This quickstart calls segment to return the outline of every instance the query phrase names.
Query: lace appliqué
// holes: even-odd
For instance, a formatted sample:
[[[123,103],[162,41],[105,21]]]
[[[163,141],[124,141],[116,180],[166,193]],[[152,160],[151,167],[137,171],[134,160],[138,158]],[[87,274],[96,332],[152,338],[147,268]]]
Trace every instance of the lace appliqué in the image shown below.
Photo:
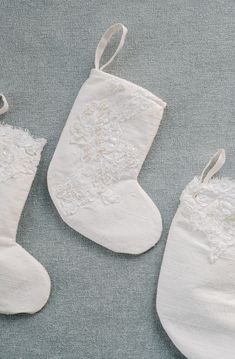
[[[122,125],[123,122],[130,118],[128,114],[125,116],[116,112],[108,102],[104,101],[94,101],[88,104],[80,115],[77,116],[70,129],[70,143],[77,148],[78,163],[76,173],[65,183],[57,187],[55,195],[59,199],[62,209],[66,215],[70,215],[74,214],[81,208],[99,198],[106,204],[112,204],[120,201],[120,196],[109,187],[122,179],[128,178],[132,175],[133,171],[138,165],[138,154],[136,148],[124,140]]]
[[[5,182],[12,178],[16,177],[20,174],[34,174],[36,170],[38,164],[40,160],[40,154],[42,149],[46,142],[44,139],[34,139],[28,132],[18,128],[14,128],[8,125],[0,125],[0,182]]]
[[[155,105],[156,107],[155,101],[156,101],[153,95],[148,91],[143,88],[137,87],[128,83],[128,91],[125,92],[125,102],[120,100],[121,104],[119,110],[121,112],[118,116],[124,120],[130,120],[136,116],[140,111],[146,111],[151,109],[156,110]],[[107,81],[106,85],[109,92],[113,95],[122,94],[126,90],[126,86],[117,79],[112,78]]]
[[[190,223],[194,230],[199,230],[206,234],[210,247],[210,254],[209,258],[211,263],[213,263],[225,253],[228,247],[235,245],[235,182],[226,178],[220,179],[213,179],[207,184],[200,182],[198,178],[195,178],[186,188],[183,192],[181,198],[181,212]]]

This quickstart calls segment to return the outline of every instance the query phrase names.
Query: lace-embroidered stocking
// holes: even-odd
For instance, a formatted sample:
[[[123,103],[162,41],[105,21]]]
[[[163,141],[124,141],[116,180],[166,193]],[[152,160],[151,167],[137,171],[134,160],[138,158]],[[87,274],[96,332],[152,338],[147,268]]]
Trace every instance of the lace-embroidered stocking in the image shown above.
[[[6,314],[27,313],[31,314],[40,310],[46,304],[50,291],[50,280],[45,268],[16,242],[16,235],[19,219],[26,200],[40,160],[40,155],[45,143],[45,139],[34,139],[28,132],[6,125],[0,125],[0,214],[0,313]],[[8,106],[5,97],[3,97],[4,106],[0,108],[0,113],[7,112]],[[2,110],[5,105],[5,111]]]
[[[186,357],[190,359],[235,359],[235,261],[235,181],[227,178],[211,178],[218,172],[225,162],[225,150],[219,150],[206,167],[201,176],[193,179],[187,186],[181,196],[180,205],[172,223],[167,243],[160,275],[157,299],[157,310],[163,326],[171,339]]]
[[[51,197],[62,219],[72,228],[105,247],[117,252],[136,254],[144,252],[153,246],[159,239],[162,229],[161,217],[157,208],[139,185],[137,179],[141,167],[159,127],[165,105],[163,101],[148,91],[123,79],[104,72],[104,68],[111,62],[123,46],[127,30],[122,24],[115,24],[108,29],[101,39],[96,51],[95,66],[88,79],[82,87],[72,109],[59,141],[48,171],[48,186]],[[122,31],[120,43],[114,54],[106,64],[100,67],[100,59],[113,34]]]

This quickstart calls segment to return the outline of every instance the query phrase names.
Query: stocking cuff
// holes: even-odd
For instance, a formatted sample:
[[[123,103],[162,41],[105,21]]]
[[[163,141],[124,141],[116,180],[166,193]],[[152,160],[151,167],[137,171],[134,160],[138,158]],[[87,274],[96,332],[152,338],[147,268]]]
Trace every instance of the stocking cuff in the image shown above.
[[[36,139],[26,130],[20,128],[16,128],[9,125],[0,125],[0,182],[4,182],[12,178],[16,177],[20,174],[35,174],[41,155],[40,157],[43,148],[46,143],[46,140],[42,138]]]

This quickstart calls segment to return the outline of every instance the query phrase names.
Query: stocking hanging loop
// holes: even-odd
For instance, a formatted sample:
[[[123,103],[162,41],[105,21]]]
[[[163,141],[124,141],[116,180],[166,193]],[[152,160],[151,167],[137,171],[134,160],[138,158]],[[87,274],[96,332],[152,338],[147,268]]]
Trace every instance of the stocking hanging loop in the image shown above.
[[[120,23],[116,23],[109,27],[103,35],[97,47],[95,57],[95,69],[100,70],[98,69],[102,70],[110,64],[121,50],[124,44],[126,35],[128,31],[126,27],[122,24]],[[100,61],[105,50],[111,39],[114,34],[119,33],[117,32],[122,32],[121,38],[117,48],[113,55],[111,57],[104,65],[100,66]]]
[[[200,178],[201,182],[206,183],[208,183],[211,178],[222,168],[226,160],[226,156],[225,151],[224,149],[219,149],[216,153],[210,160],[203,171]]]
[[[8,111],[9,107],[8,103],[4,95],[2,94],[0,94],[0,115],[1,115]]]

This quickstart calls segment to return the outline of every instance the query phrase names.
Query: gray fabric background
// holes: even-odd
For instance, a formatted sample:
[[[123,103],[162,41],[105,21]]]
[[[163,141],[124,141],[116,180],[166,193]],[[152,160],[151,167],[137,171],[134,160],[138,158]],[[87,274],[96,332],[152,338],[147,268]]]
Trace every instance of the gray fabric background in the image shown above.
[[[37,315],[0,316],[0,359],[158,359],[183,358],[165,334],[155,312],[156,287],[168,230],[176,209],[181,191],[194,175],[199,173],[212,154],[220,147],[225,147],[228,158],[223,174],[235,177],[234,56],[234,1],[230,0],[144,0],[133,1],[97,0],[90,1],[74,0],[32,0],[0,0],[0,89],[8,98],[11,110],[4,118],[4,122],[29,129],[34,135],[46,137],[49,143],[44,150],[40,166],[20,222],[17,241],[46,267],[52,279],[52,293],[47,306]],[[114,22],[123,22],[129,29],[126,45],[116,61],[110,66],[109,71],[145,87],[164,99],[168,104],[160,129],[140,174],[140,183],[160,209],[164,222],[164,232],[158,245],[149,252],[138,257],[115,254],[99,246],[75,232],[62,222],[49,197],[46,182],[47,169],[60,134],[78,91],[88,76],[93,63],[96,46],[104,30]]]

